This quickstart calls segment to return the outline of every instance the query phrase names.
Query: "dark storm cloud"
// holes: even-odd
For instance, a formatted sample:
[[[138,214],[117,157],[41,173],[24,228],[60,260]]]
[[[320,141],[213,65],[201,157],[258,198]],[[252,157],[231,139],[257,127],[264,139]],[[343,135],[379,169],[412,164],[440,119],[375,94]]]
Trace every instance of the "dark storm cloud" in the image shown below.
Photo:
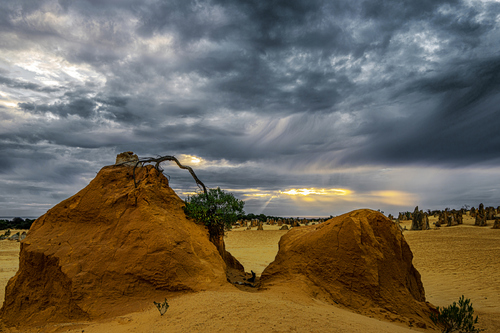
[[[4,159],[0,159],[0,173],[6,173],[12,170],[12,162],[8,160]]]
[[[80,98],[72,100],[66,103],[62,102],[58,102],[53,104],[45,104],[37,105],[33,103],[19,103],[19,107],[24,110],[33,112],[38,113],[45,113],[50,112],[53,114],[59,115],[64,117],[70,115],[76,115],[80,116],[84,118],[88,118],[92,116],[94,112],[96,106],[94,101],[89,98]]]
[[[437,10],[444,5],[454,6],[463,4],[458,0],[444,0],[440,1],[430,0],[419,1],[417,2],[409,0],[404,1],[392,0],[380,0],[378,1],[365,1],[361,2],[361,6],[364,17],[371,19],[380,20],[383,22],[402,22],[417,19],[429,19],[429,15],[433,14]]]
[[[414,163],[431,165],[435,163],[456,166],[480,163],[498,163],[500,147],[500,137],[495,129],[499,126],[498,115],[500,111],[500,57],[479,60],[473,64],[466,62],[456,63],[445,72],[412,82],[405,92],[418,92],[437,102],[431,108],[413,116],[405,121],[392,122],[393,126],[389,135],[383,130],[375,134],[373,141],[353,155],[362,161],[378,161],[382,163],[401,164]]]
[[[4,85],[10,88],[16,89],[16,88],[20,89],[33,90],[33,91],[49,93],[59,91],[60,89],[61,88],[44,87],[38,84],[23,81],[14,79],[11,79],[0,74],[0,85]]]
[[[193,154],[211,161],[225,161],[232,166],[203,168],[199,171],[207,182],[232,188],[263,187],[276,191],[287,186],[347,186],[358,191],[384,188],[368,174],[334,172],[335,167],[352,168],[370,166],[409,166],[416,165],[466,167],[477,164],[494,165],[500,155],[499,113],[500,97],[499,3],[494,2],[377,0],[373,1],[225,1],[48,1],[1,1],[0,6],[0,114],[4,126],[0,127],[1,172],[9,178],[14,170],[30,181],[54,180],[60,186],[51,190],[59,196],[67,190],[63,185],[75,182],[81,185],[104,164],[112,164],[115,153],[132,150],[142,156]],[[190,176],[171,171],[175,184],[191,184]],[[41,161],[33,173],[28,172],[32,159]]]
[[[140,114],[128,108],[129,98],[121,96],[113,96],[115,95],[105,96],[99,94],[95,97],[87,97],[87,92],[80,90],[68,91],[57,102],[49,104],[35,103],[30,102],[26,103],[18,103],[19,108],[25,111],[37,114],[45,114],[50,113],[57,116],[66,117],[72,115],[76,115],[84,119],[96,118],[98,115],[103,118],[115,120],[122,123],[138,122],[142,118]],[[139,97],[133,100],[136,101],[141,99]]]

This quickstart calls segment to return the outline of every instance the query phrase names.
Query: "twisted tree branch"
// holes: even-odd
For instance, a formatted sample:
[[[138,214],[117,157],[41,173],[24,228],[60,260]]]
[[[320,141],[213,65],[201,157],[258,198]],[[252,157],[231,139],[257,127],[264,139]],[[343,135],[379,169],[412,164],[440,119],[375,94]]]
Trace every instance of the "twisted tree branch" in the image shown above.
[[[155,163],[155,169],[161,173],[163,170],[159,166],[161,162],[168,161],[173,161],[182,169],[187,169],[190,173],[196,182],[199,187],[202,188],[206,196],[207,191],[205,186],[198,178],[191,167],[182,165],[176,157],[172,156],[161,156],[156,158],[143,158],[138,160],[135,165],[133,170],[134,184],[136,189],[138,183],[135,176],[135,171],[138,165],[144,166],[147,163]]]

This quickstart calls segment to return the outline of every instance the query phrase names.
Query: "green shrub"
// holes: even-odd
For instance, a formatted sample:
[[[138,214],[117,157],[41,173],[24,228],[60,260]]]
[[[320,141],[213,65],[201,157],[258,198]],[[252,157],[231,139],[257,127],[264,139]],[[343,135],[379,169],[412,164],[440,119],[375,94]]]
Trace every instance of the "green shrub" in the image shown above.
[[[441,309],[437,307],[439,313],[438,315],[432,314],[431,318],[434,323],[443,327],[442,333],[458,332],[462,333],[469,332],[474,333],[483,331],[482,329],[478,329],[474,326],[478,321],[478,317],[473,318],[474,311],[470,299],[466,299],[462,294],[458,302],[458,307],[456,302],[449,306]]]
[[[233,194],[225,192],[218,187],[217,189],[210,189],[207,194],[201,193],[188,197],[185,201],[185,205],[184,210],[186,215],[208,226],[211,236],[216,238],[221,235],[223,235],[225,229],[230,229],[232,224],[243,214],[244,201],[235,198]]]

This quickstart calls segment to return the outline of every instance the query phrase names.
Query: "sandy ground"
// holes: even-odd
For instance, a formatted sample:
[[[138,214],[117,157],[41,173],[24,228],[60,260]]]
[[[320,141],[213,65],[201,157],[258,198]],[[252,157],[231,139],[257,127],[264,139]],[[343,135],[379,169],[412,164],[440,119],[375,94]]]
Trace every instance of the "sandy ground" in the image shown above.
[[[4,241],[0,241],[0,301],[2,304],[5,296],[5,287],[9,279],[14,276],[17,271],[19,267],[19,259],[20,243],[16,241],[2,240]],[[14,234],[19,231],[22,232],[27,230],[11,230],[11,234]],[[0,234],[4,234],[6,230],[0,230]]]
[[[467,216],[464,220],[464,224],[459,226],[435,228],[425,231],[405,231],[404,235],[414,255],[414,265],[421,274],[427,300],[436,306],[447,306],[457,301],[463,295],[471,300],[475,313],[479,318],[478,327],[487,328],[487,332],[500,332],[500,230],[491,229],[493,221],[488,222],[489,226],[483,227],[474,227],[474,220]],[[431,224],[438,219],[430,219]],[[412,225],[409,221],[407,229]]]
[[[359,315],[322,302],[296,291],[275,289],[258,292],[244,292],[229,285],[217,291],[207,291],[169,299],[170,307],[165,315],[161,316],[153,304],[143,311],[102,321],[65,324],[33,329],[27,332],[105,332],[110,333],[133,332],[364,332],[413,332],[422,330]],[[427,300],[437,306],[447,306],[463,295],[470,299],[479,317],[479,326],[489,332],[500,332],[500,230],[493,230],[489,227],[474,227],[472,219],[465,219],[464,225],[423,231],[405,231],[404,235],[414,254],[414,264],[421,274],[426,293]],[[287,231],[279,231],[277,227],[264,226],[264,231],[236,229],[227,233],[226,247],[245,267],[247,271],[252,270],[259,275],[274,258],[277,252],[279,238]],[[0,245],[0,289],[2,300],[4,295],[4,287],[9,277],[15,274],[18,264],[19,243],[2,241]],[[409,229],[410,223],[405,223]],[[17,332],[13,329],[6,331]]]
[[[258,231],[256,227],[251,230],[246,230],[246,228],[236,228],[226,233],[225,242],[227,250],[241,262],[247,272],[253,271],[259,276],[264,270],[274,259],[278,251],[278,244],[282,235],[286,234],[289,230],[279,230],[279,226],[271,226],[265,225],[263,231]]]

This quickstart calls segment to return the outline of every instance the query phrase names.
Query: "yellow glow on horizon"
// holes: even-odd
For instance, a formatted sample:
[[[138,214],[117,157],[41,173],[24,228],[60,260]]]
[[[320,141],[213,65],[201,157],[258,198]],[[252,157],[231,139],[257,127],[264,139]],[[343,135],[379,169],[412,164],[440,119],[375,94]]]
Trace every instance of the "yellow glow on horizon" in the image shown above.
[[[243,196],[248,197],[267,197],[273,195],[269,193],[251,193],[253,194],[246,193],[248,194],[243,194]]]
[[[371,192],[372,196],[377,197],[379,202],[399,206],[406,206],[411,205],[416,202],[418,202],[418,197],[414,194],[406,192],[391,190],[387,190],[385,191],[381,191]]]
[[[189,191],[184,191],[180,189],[174,189],[174,192],[181,196],[187,197],[190,196],[194,196],[200,193],[201,192]]]
[[[268,191],[258,188],[248,188],[244,189],[224,189],[225,191],[239,194],[243,200],[261,200],[265,199],[284,200],[291,199],[296,202],[313,203],[327,203],[333,200],[337,201],[339,200],[347,202],[357,202],[361,205],[365,205],[388,204],[396,206],[406,206],[411,205],[415,202],[418,202],[418,196],[412,193],[394,190],[387,190],[358,193],[348,189],[334,188],[330,189],[318,188],[291,188],[284,191]],[[195,195],[197,192],[186,191],[182,191],[182,195]]]
[[[326,189],[308,188],[305,188],[301,189],[291,189],[287,191],[281,191],[278,193],[293,196],[299,196],[297,195],[304,196],[315,195],[340,196],[344,196],[349,195],[353,193],[351,190],[345,189]]]
[[[245,188],[243,189],[227,189],[227,191],[234,192],[264,192],[264,191],[258,188]]]

